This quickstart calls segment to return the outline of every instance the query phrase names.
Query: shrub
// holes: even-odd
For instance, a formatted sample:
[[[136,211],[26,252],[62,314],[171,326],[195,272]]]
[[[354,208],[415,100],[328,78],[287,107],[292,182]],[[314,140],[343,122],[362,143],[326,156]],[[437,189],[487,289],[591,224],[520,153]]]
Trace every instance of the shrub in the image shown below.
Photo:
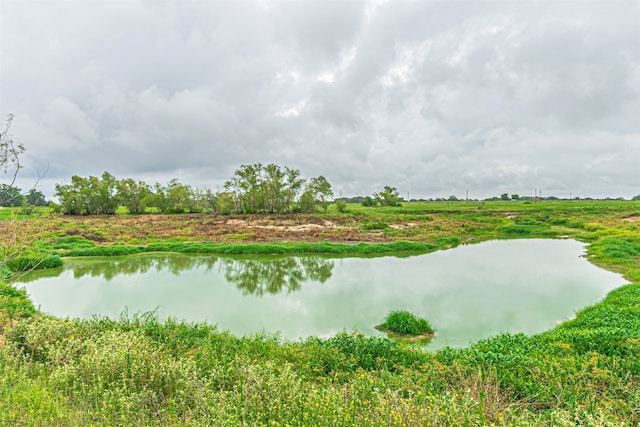
[[[384,230],[388,228],[389,228],[389,224],[384,221],[380,220],[381,221],[374,221],[370,222],[366,221],[363,221],[363,225],[361,226],[362,230],[366,231],[375,230]]]
[[[401,335],[407,335],[414,336],[432,334],[435,332],[433,328],[426,319],[418,317],[408,311],[397,310],[389,312],[383,324],[376,326],[377,329],[384,331],[389,331]]]
[[[10,320],[32,316],[36,311],[32,303],[29,299],[25,290],[23,289],[18,289],[6,283],[0,282],[0,334],[1,334],[8,320]],[[5,319],[5,314],[8,319]]]
[[[7,262],[6,266],[13,272],[34,270],[39,269],[53,268],[62,266],[63,262],[61,258],[57,255],[23,255],[25,256],[20,256]]]

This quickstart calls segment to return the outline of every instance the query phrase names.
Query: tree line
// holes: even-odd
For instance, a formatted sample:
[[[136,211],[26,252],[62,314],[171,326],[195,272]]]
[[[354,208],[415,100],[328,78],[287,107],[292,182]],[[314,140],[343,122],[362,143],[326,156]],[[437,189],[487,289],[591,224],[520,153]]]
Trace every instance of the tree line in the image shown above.
[[[166,184],[156,183],[152,185],[131,178],[119,179],[106,171],[99,177],[92,176],[84,177],[74,175],[69,184],[55,184],[55,195],[60,203],[59,208],[65,214],[80,215],[114,214],[119,206],[124,206],[131,214],[140,214],[150,210],[163,213],[205,212],[216,214],[314,212],[319,209],[326,210],[333,197],[332,186],[323,175],[308,179],[302,178],[299,170],[273,164],[265,165],[255,163],[240,166],[225,184],[222,191],[196,188],[180,183],[178,179],[172,179]]]
[[[31,189],[27,193],[23,193],[23,190],[15,186],[11,186],[3,183],[4,184],[0,184],[0,206],[4,207],[31,206],[46,206],[47,202],[43,193],[39,190]]]

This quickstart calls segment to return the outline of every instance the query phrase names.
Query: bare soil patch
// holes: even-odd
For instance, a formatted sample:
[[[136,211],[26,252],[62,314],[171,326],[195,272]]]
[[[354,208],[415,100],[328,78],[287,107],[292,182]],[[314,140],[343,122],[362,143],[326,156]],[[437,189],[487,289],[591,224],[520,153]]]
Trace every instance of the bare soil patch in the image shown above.
[[[169,215],[151,214],[149,215],[120,215],[83,217],[71,216],[55,216],[32,222],[38,229],[35,234],[61,236],[80,236],[100,244],[110,244],[117,242],[128,244],[143,244],[147,242],[174,238],[193,241],[222,242],[274,242],[301,241],[316,242],[320,241],[343,242],[380,242],[391,241],[382,233],[371,233],[362,231],[356,217],[326,219],[316,215],[301,214],[279,215],[244,215],[229,217],[214,216],[203,214],[191,214]]]

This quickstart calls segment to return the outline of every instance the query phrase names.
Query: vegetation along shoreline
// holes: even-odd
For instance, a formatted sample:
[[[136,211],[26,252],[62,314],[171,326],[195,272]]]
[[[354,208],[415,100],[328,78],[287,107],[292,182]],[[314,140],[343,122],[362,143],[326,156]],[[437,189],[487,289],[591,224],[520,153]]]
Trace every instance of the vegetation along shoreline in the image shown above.
[[[42,260],[82,255],[119,255],[155,250],[194,252],[223,251],[238,253],[339,253],[348,255],[423,252],[494,239],[523,238],[572,238],[588,244],[586,255],[592,263],[622,275],[631,283],[611,291],[603,301],[578,311],[575,318],[538,335],[501,334],[461,349],[445,348],[429,354],[415,349],[411,344],[380,337],[364,337],[346,331],[328,339],[312,338],[291,342],[270,334],[236,337],[207,323],[185,323],[173,318],[161,322],[153,313],[124,315],[119,319],[59,319],[37,312],[24,292],[6,283],[0,285],[0,425],[456,425],[637,425],[640,421],[640,285],[640,204],[635,201],[555,201],[532,203],[508,202],[405,203],[394,207],[370,207],[349,203],[342,211],[330,203],[326,212],[310,214],[224,216],[197,214],[153,215],[63,216],[40,207],[21,219],[21,231],[39,238],[23,250],[21,257],[41,266]],[[0,222],[0,227],[8,227],[8,216]]]

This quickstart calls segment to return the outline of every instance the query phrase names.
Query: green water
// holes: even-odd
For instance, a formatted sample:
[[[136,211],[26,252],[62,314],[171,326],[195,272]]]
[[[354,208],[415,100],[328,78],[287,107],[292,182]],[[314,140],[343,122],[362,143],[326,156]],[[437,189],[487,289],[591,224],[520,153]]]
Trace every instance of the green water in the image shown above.
[[[190,321],[208,321],[239,335],[263,332],[272,333],[279,332],[282,337],[292,339],[314,335],[324,337],[342,330],[357,330],[367,335],[381,335],[374,329],[392,309],[408,310],[428,319],[438,333],[429,346],[434,349],[445,345],[460,346],[503,332],[531,334],[552,328],[556,323],[568,319],[579,309],[596,302],[625,281],[620,276],[593,266],[583,257],[584,245],[576,241],[531,239],[487,242],[428,254],[403,257],[349,258],[301,257],[230,257],[153,254],[122,258],[68,259],[64,268],[30,274],[24,284],[35,305],[45,312],[62,317],[89,317],[102,314],[116,319],[125,309],[130,313],[157,309],[161,317],[169,316]]]

